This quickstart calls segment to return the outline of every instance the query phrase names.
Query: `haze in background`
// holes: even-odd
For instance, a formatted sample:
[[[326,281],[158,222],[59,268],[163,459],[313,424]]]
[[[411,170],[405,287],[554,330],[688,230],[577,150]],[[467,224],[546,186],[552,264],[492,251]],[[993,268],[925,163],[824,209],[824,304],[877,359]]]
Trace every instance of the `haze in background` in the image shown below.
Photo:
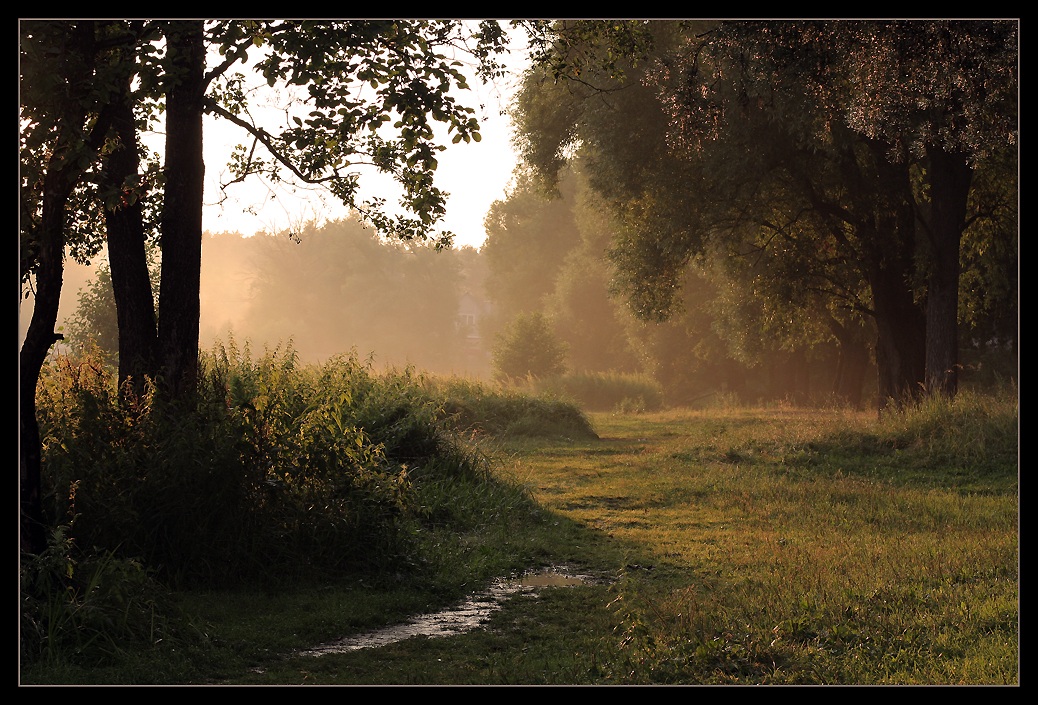
[[[207,245],[203,250],[201,344],[204,348],[233,330],[241,343],[249,338],[254,348],[283,343],[290,334],[304,359],[325,358],[332,350],[347,351],[355,344],[361,357],[374,352],[377,360],[387,364],[423,362],[414,342],[409,341],[401,351],[365,350],[362,341],[347,333],[315,343],[300,337],[291,326],[267,326],[271,338],[258,337],[241,318],[250,308],[260,281],[267,275],[259,275],[252,259],[217,258],[214,236],[226,233],[249,237],[261,232],[287,239],[287,230],[297,233],[350,217],[348,210],[323,191],[284,187],[274,190],[254,177],[221,193],[218,184],[227,177],[226,166],[233,147],[245,139],[242,133],[207,115],[204,136],[206,184],[203,226]],[[446,215],[437,228],[455,233],[455,250],[481,247],[487,236],[483,221],[492,203],[505,198],[517,160],[511,145],[512,125],[505,112],[518,84],[518,73],[526,64],[523,41],[513,35],[512,73],[487,86],[472,78],[469,92],[457,94],[459,101],[476,109],[481,125],[481,141],[453,144],[443,133],[437,136],[448,149],[440,154],[435,183],[449,194]],[[79,292],[94,277],[96,264],[104,259],[103,252],[88,267],[67,259],[57,325],[59,330],[78,305]],[[444,284],[460,306],[482,307],[481,277],[467,267],[473,278]],[[388,177],[369,173],[363,180],[363,197],[382,196],[390,206],[395,203],[395,186]],[[19,300],[19,347],[23,339],[32,311],[33,298]],[[375,287],[369,293],[368,308],[377,309],[386,296]],[[462,371],[484,370],[486,363],[469,358],[459,363]],[[397,315],[386,314],[375,317],[381,330],[392,326]],[[436,312],[437,319],[453,321],[460,311]],[[440,350],[434,367],[451,368]],[[297,315],[321,317],[321,313],[300,308]],[[343,262],[342,281],[346,283],[351,267]],[[299,282],[300,295],[308,288],[306,280]],[[387,337],[365,340],[385,345]],[[452,322],[443,334],[455,334]],[[263,314],[250,313],[253,324]],[[334,298],[326,303],[336,306]]]

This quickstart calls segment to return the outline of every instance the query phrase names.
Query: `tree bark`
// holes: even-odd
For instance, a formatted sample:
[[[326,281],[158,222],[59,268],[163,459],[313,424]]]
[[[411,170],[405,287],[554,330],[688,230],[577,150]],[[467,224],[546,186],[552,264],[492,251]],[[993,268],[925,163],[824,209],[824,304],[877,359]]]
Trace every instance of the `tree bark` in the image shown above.
[[[880,224],[869,240],[867,268],[877,328],[876,355],[878,378],[879,408],[881,412],[890,405],[901,406],[919,397],[923,389],[925,373],[926,319],[924,309],[917,303],[911,284],[915,267],[915,228],[913,211],[898,199],[898,204],[878,219]]]
[[[840,168],[850,196],[857,240],[860,244],[860,265],[870,288],[877,334],[875,347],[878,378],[878,404],[880,413],[891,404],[900,406],[918,397],[925,382],[926,315],[915,299],[913,288],[916,251],[916,226],[908,164],[888,159],[889,145],[875,139],[861,138],[862,150],[855,150],[852,137],[841,154]]]
[[[931,207],[928,233],[931,246],[931,253],[926,310],[926,345],[925,376],[927,393],[952,397],[956,394],[958,381],[958,294],[960,270],[960,247],[973,171],[962,154],[952,154],[932,147],[929,151],[929,174]]]
[[[20,353],[20,382],[19,386],[20,434],[21,548],[39,554],[46,546],[45,525],[43,521],[42,498],[42,450],[36,403],[36,388],[44,362],[52,345],[63,337],[55,332],[62,284],[68,197],[75,182],[68,170],[56,166],[52,158],[53,169],[49,168],[46,179],[41,226],[38,233],[38,266],[36,270],[36,294],[32,316]]]
[[[20,543],[22,550],[40,554],[46,547],[46,532],[42,502],[42,449],[36,402],[36,390],[42,368],[51,346],[63,337],[55,332],[63,278],[69,201],[74,189],[101,146],[109,124],[109,117],[103,109],[91,132],[85,139],[80,133],[88,115],[87,105],[73,97],[62,104],[58,130],[45,171],[42,195],[41,221],[36,232],[37,258],[35,273],[36,293],[32,315],[19,355],[19,385]],[[72,29],[68,45],[55,63],[56,69],[63,71],[71,94],[76,95],[92,71],[94,51],[94,22],[84,20]]]
[[[189,400],[196,390],[198,370],[202,217],[204,170],[202,147],[202,129],[205,45],[202,20],[170,21],[166,39],[171,63],[166,105],[166,178],[161,237],[162,258],[159,303],[158,337],[162,371],[160,384],[171,399]]]
[[[925,315],[913,299],[912,293],[900,272],[887,270],[877,267],[873,274],[872,287],[877,323],[876,357],[878,372],[879,411],[883,411],[891,405],[900,406],[920,396],[925,368]]]
[[[856,409],[860,409],[862,404],[862,392],[868,361],[868,347],[859,326],[852,329],[830,318],[829,327],[838,341],[838,361],[832,389],[833,396],[838,402],[846,404]]]
[[[109,186],[120,192],[125,200],[114,209],[106,210],[107,243],[119,333],[119,379],[121,392],[131,391],[138,396],[144,392],[147,377],[155,378],[157,337],[154,301],[147,261],[142,209],[138,194],[124,188],[125,180],[138,175],[140,160],[133,111],[129,102],[128,86],[124,86],[120,97],[113,105],[113,124],[122,145],[109,157],[105,173]]]

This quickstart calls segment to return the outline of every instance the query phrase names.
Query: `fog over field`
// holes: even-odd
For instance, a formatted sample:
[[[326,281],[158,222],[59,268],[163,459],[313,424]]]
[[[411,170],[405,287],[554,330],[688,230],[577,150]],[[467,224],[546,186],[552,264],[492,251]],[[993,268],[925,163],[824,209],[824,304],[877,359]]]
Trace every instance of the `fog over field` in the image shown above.
[[[482,262],[475,248],[463,246],[437,252],[430,246],[387,242],[353,219],[309,227],[299,235],[259,233],[246,238],[238,233],[205,233],[201,277],[200,347],[205,350],[216,344],[248,345],[255,355],[267,348],[293,348],[302,363],[317,363],[354,350],[361,360],[370,359],[375,368],[410,365],[436,373],[481,376],[489,374],[489,356],[479,334],[478,319],[487,306],[483,290]],[[96,277],[99,258],[87,266],[68,259],[57,327],[62,330],[76,311],[81,294]],[[22,300],[19,310],[19,345],[32,311],[32,297]]]

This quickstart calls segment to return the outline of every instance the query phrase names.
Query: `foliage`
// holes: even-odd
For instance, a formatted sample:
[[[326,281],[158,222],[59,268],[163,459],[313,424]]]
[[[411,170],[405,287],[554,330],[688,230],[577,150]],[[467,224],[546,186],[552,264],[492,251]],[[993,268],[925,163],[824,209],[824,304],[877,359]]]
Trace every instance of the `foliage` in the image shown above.
[[[1018,348],[1019,324],[1019,191],[1016,161],[1011,155],[1001,151],[977,170],[971,195],[971,211],[979,214],[962,235],[962,274],[960,282],[960,338],[965,346],[983,348],[993,341],[998,341],[994,348],[1005,347],[1012,349]]]
[[[469,436],[475,428],[491,434],[593,436],[586,418],[571,403],[496,392],[459,382],[445,388],[408,368],[376,374],[353,355],[342,355],[321,365],[300,366],[292,346],[268,349],[255,360],[247,344],[242,349],[231,339],[203,356],[202,398],[197,411],[171,415],[157,412],[154,396],[117,398],[112,371],[97,360],[59,356],[45,371],[39,391],[46,466],[46,512],[53,523],[74,511],[77,518],[68,535],[78,543],[113,552],[119,559],[137,559],[172,585],[217,585],[245,581],[276,582],[292,575],[379,573],[409,562],[414,552],[413,524],[440,512],[439,502],[420,498],[439,484],[486,482],[486,460],[458,434]]]
[[[23,665],[33,673],[124,664],[167,639],[171,649],[197,637],[165,599],[166,589],[240,589],[243,585],[271,587],[330,580],[382,581],[395,575],[457,593],[455,571],[475,545],[465,536],[495,518],[528,519],[532,508],[522,489],[491,477],[487,457],[473,441],[474,414],[486,414],[485,430],[503,434],[593,436],[586,418],[570,404],[496,395],[479,387],[443,386],[406,369],[377,374],[351,354],[314,366],[300,366],[291,346],[266,350],[258,359],[231,339],[203,356],[202,399],[196,411],[157,414],[154,395],[118,397],[112,370],[95,358],[59,356],[46,368],[39,389],[45,455],[46,514],[52,525],[52,539],[45,553],[22,556]],[[485,578],[520,566],[497,561],[481,566]],[[483,532],[485,540],[500,540],[496,530]]]
[[[664,394],[662,386],[649,376],[629,373],[607,372],[583,372],[533,380],[532,385],[537,393],[572,400],[586,411],[614,411],[618,413],[637,413],[662,410],[664,403]]]
[[[64,326],[65,342],[75,350],[82,352],[95,345],[103,356],[106,363],[114,366],[118,363],[119,341],[118,320],[115,300],[112,288],[111,268],[107,263],[101,262],[96,269],[93,278],[78,293],[78,304],[76,310],[67,320]],[[150,248],[149,253],[149,268],[153,291],[157,291],[159,286],[157,259],[158,253],[156,248]]]
[[[68,665],[94,667],[108,663],[132,650],[151,649],[161,642],[183,646],[201,641],[200,634],[174,605],[171,593],[136,560],[116,557],[112,551],[82,551],[69,536],[71,525],[62,523],[52,530],[46,551],[38,555],[23,554],[20,573],[21,618],[20,629],[20,651],[23,664],[46,663],[52,668]]]
[[[267,86],[287,86],[305,110],[290,110],[279,133],[265,134],[245,119],[247,79],[240,73],[224,76],[219,101],[211,101],[207,109],[253,134],[261,152],[243,145],[236,149],[231,166],[236,178],[260,173],[275,184],[285,178],[325,185],[345,203],[358,206],[385,233],[395,233],[404,239],[423,238],[429,226],[442,216],[444,197],[431,181],[440,147],[432,143],[432,122],[445,122],[455,141],[479,139],[478,122],[471,116],[473,109],[457,105],[450,88],[467,89],[466,78],[442,51],[464,41],[465,34],[450,21],[382,21],[328,22],[302,21],[221,23],[212,27],[213,37],[225,59],[225,69],[239,62],[249,66]],[[357,173],[344,177],[336,173],[364,161],[396,177],[402,188],[401,205],[415,215],[392,217],[382,211],[382,198],[359,204]],[[250,64],[248,54],[258,46],[266,50]],[[485,58],[492,54],[489,43],[480,46]]]
[[[504,330],[515,317],[532,309],[543,310],[554,288],[567,256],[579,246],[580,234],[574,218],[574,202],[572,197],[577,183],[571,178],[562,180],[559,190],[560,198],[548,198],[529,175],[519,172],[505,199],[493,202],[484,221],[487,237],[479,252],[487,264],[486,295],[494,302],[494,308],[484,332],[491,337]]]
[[[529,313],[519,314],[503,332],[499,334],[493,352],[493,363],[496,375],[503,380],[520,380],[529,377],[541,377],[560,374],[565,368],[566,345],[559,340],[546,316],[537,310]]]
[[[198,411],[169,415],[157,412],[152,396],[119,405],[111,373],[98,363],[60,358],[44,377],[40,390],[49,516],[64,516],[73,504],[78,517],[72,531],[77,542],[141,560],[172,584],[217,584],[244,580],[277,581],[290,574],[361,573],[383,568],[408,556],[407,516],[414,510],[414,477],[472,472],[478,457],[465,453],[438,423],[433,402],[413,392],[408,377],[379,379],[353,357],[338,358],[322,368],[298,367],[292,348],[269,350],[258,360],[232,344],[217,347],[204,358],[203,396]]]
[[[442,124],[454,142],[480,139],[475,109],[457,103],[455,92],[469,88],[458,55],[475,56],[481,79],[497,75],[501,68],[493,58],[509,41],[493,20],[467,27],[457,20],[259,21],[253,20],[35,20],[19,24],[20,229],[22,284],[36,277],[39,295],[20,356],[22,533],[31,550],[42,551],[40,437],[34,393],[48,349],[52,346],[62,283],[62,260],[69,243],[95,255],[104,230],[112,263],[119,262],[114,288],[120,313],[120,383],[152,377],[161,395],[179,401],[194,399],[198,380],[201,217],[203,188],[202,115],[216,115],[238,126],[251,144],[232,154],[232,182],[260,173],[277,185],[287,173],[297,183],[325,186],[346,205],[358,208],[383,234],[406,240],[434,237],[438,248],[449,244],[453,235],[432,230],[443,215],[446,196],[435,184],[436,156],[443,148],[432,126]],[[251,87],[241,74],[229,72],[239,62],[248,67],[251,50],[253,74],[269,87],[287,89],[281,127],[256,124],[249,109]],[[400,188],[400,214],[389,213],[380,197],[360,204],[358,164],[390,176]],[[159,230],[163,251],[158,323],[153,315],[143,244]],[[165,118],[165,162],[160,169],[137,149],[159,114]]]
[[[980,173],[1015,143],[1017,31],[1014,22],[641,22],[629,28],[652,36],[652,43],[616,41],[613,21],[589,21],[574,32],[570,22],[551,26],[538,63],[527,75],[515,109],[524,161],[549,183],[575,157],[586,165],[590,184],[615,216],[613,285],[642,320],[659,321],[678,313],[684,272],[705,256],[714,270],[723,261],[732,292],[743,291],[726,317],[733,320],[760,307],[746,341],[774,341],[806,352],[838,340],[842,352],[859,347],[874,321],[881,396],[896,396],[923,381],[923,363],[953,367],[955,306],[952,297],[938,297],[936,292],[960,289],[954,259],[962,226],[968,224],[992,252],[1002,251],[1013,228],[982,229],[1012,214],[1005,193],[1013,178],[976,180],[968,218],[955,219],[966,193],[943,187]],[[987,272],[997,293],[1012,275]],[[925,314],[930,347],[918,332]],[[905,64],[915,67],[911,80],[901,80]],[[977,311],[976,285],[965,300]],[[927,223],[917,232],[912,224],[920,217]],[[743,341],[726,341],[736,350]]]
[[[211,69],[205,111],[238,126],[252,146],[240,145],[231,156],[232,182],[253,174],[266,177],[273,186],[282,182],[325,184],[347,204],[359,206],[383,233],[422,239],[443,213],[444,194],[432,185],[437,155],[444,148],[433,139],[432,123],[443,123],[454,142],[481,139],[473,108],[460,105],[452,93],[469,88],[456,58],[469,54],[477,60],[476,72],[483,80],[501,74],[496,58],[508,41],[498,22],[486,21],[467,28],[453,20],[287,21],[215,20],[205,23],[205,40],[219,61]],[[118,143],[110,139],[101,151],[72,137],[83,128],[67,121],[79,109],[88,123],[104,111],[123,77],[138,71],[139,81],[131,97],[143,131],[155,130],[163,102],[165,59],[160,45],[165,34],[177,30],[177,22],[116,20],[99,21],[25,20],[20,21],[20,123],[22,144],[23,278],[34,270],[35,227],[40,221],[47,157],[57,136],[69,140],[72,160],[79,159],[83,170],[93,170],[92,160],[111,152]],[[93,176],[85,177],[77,192],[69,240],[79,260],[97,253],[103,244],[102,205],[115,205],[120,197],[149,204],[162,193],[163,182],[157,157],[148,157],[147,173],[136,176],[123,193],[100,192]],[[356,204],[359,172],[349,167],[366,162],[394,177],[402,187],[401,206],[414,215],[394,217],[383,209],[384,198]],[[289,110],[283,126],[254,124],[247,111],[254,77],[270,88],[288,89],[283,95],[309,110]],[[441,245],[451,241],[448,232],[440,238]],[[234,69],[240,66],[252,73],[252,77]]]
[[[593,438],[597,437],[589,418],[573,403],[550,394],[537,394],[513,387],[497,387],[456,377],[445,379],[430,380],[431,394],[440,401],[446,420],[463,434],[488,435],[496,437]]]
[[[94,278],[85,285],[78,293],[78,304],[76,310],[66,321],[64,325],[65,342],[74,350],[82,352],[95,347],[106,364],[114,366],[118,364],[118,324],[112,287],[110,269],[103,264],[97,268]]]

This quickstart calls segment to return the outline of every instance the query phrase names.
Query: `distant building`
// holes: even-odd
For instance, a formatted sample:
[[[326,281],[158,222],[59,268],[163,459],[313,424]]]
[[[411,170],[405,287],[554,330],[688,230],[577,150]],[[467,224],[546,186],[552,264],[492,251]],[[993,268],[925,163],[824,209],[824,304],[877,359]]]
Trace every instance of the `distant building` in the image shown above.
[[[455,321],[456,330],[462,338],[463,344],[463,362],[465,371],[471,374],[484,375],[490,371],[490,352],[482,336],[481,325],[484,316],[489,312],[490,306],[488,302],[466,290],[461,296]]]

